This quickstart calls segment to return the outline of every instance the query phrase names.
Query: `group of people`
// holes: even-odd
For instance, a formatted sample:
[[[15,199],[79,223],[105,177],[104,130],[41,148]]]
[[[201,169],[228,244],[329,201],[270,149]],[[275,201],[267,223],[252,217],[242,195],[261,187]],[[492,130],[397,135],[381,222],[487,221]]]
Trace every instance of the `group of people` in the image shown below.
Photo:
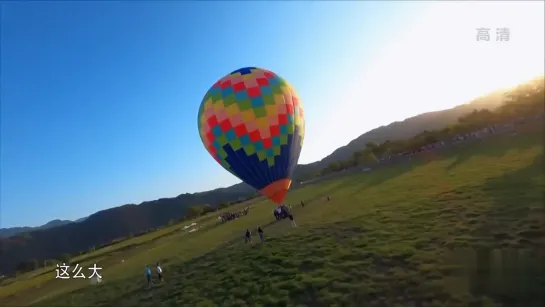
[[[145,271],[147,282],[148,287],[151,287],[152,283],[153,285],[152,277],[152,273],[150,268],[149,265],[146,265]],[[157,278],[160,284],[162,282],[163,278],[162,273],[163,275],[163,271],[159,263],[159,261],[156,265],[156,270]]]
[[[379,159],[379,163],[384,164],[389,164],[387,163],[409,160],[416,155],[444,147],[456,145],[463,143],[467,141],[482,139],[490,136],[509,132],[514,130],[516,126],[532,121],[536,121],[543,120],[543,114],[532,117],[521,117],[502,124],[491,124],[487,126],[468,133],[463,133],[453,136],[451,139],[430,144],[425,145],[418,149],[411,151],[404,152]]]
[[[291,226],[293,227],[297,227],[294,217],[290,210],[284,205],[279,205],[273,212],[275,217],[277,221],[285,218],[289,218]],[[246,243],[252,243],[252,234],[249,229],[246,229],[245,236],[244,234],[245,242]],[[259,226],[258,225],[257,232],[261,243],[265,242],[264,241],[264,233],[261,227]],[[301,206],[304,207],[305,203],[301,201]],[[291,204],[290,207],[291,209]]]
[[[289,205],[290,209],[284,205],[279,205],[273,212],[274,216],[277,221],[287,218],[289,218],[291,222],[292,227],[296,227],[296,224],[293,215],[291,211],[291,205]],[[301,201],[302,207],[304,207],[304,202]]]
[[[222,222],[223,223],[236,219],[243,216],[247,215],[249,211],[249,207],[247,207],[240,211],[228,212],[224,213],[218,217],[218,220]]]
[[[248,230],[250,229],[246,229],[245,236],[245,242],[246,244],[250,243],[251,245],[252,241],[252,233]],[[258,235],[260,239],[260,242],[263,243],[264,241],[264,233],[261,227],[259,226],[257,230]]]

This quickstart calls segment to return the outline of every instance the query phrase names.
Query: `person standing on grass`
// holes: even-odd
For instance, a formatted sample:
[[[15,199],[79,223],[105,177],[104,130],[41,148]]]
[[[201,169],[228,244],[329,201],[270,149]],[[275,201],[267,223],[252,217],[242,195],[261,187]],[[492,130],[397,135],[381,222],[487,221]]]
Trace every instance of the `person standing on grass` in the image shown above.
[[[273,212],[274,215],[276,220],[278,221],[280,219],[279,217],[278,208],[276,208]]]
[[[303,201],[301,199],[301,206],[304,208],[305,205]]]
[[[288,217],[289,217],[292,227],[296,227],[297,226],[295,221],[293,215],[290,213]]]
[[[152,283],[151,276],[151,268],[150,270],[149,265],[146,265],[145,273],[146,275],[148,288],[151,287]]]
[[[250,229],[247,229],[245,235],[245,243],[252,243],[251,234],[252,233],[248,230]]]
[[[264,242],[264,238],[263,231],[260,226],[259,226],[257,231],[261,242],[262,243]]]
[[[161,269],[159,261],[156,265],[156,270],[159,282],[162,282],[162,267]]]

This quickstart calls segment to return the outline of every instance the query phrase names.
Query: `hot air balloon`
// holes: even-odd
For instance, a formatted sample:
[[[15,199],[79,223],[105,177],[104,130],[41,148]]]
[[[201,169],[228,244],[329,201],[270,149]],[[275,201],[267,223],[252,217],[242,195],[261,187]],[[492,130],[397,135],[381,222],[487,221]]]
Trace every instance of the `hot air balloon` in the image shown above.
[[[291,184],[291,177],[297,164],[303,143],[305,126],[302,104],[294,88],[285,80],[271,71],[254,67],[246,67],[232,72],[219,80],[206,93],[201,103],[198,114],[198,128],[201,139],[205,147],[215,160],[228,171],[257,190],[263,195],[279,205],[283,202]]]

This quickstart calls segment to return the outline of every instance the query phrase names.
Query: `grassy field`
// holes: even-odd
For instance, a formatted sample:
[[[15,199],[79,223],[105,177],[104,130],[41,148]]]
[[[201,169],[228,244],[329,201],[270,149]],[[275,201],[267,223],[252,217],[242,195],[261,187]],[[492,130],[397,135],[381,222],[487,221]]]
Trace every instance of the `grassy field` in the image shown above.
[[[545,176],[543,170],[543,132],[541,128],[515,136],[500,136],[434,153],[405,164],[322,182],[290,192],[287,203],[293,204],[298,228],[291,228],[288,221],[273,223],[273,205],[268,201],[253,202],[249,215],[219,226],[212,214],[195,221],[203,227],[193,234],[182,231],[182,223],[84,255],[73,261],[88,266],[94,262],[103,268],[104,283],[91,286],[88,280],[55,280],[53,268],[23,275],[4,283],[0,290],[0,305],[74,306],[395,306],[545,306],[545,213],[544,206]],[[143,266],[157,262],[163,263],[166,281],[146,290]],[[246,228],[254,229],[265,225],[266,244],[245,245],[242,236]],[[295,205],[305,199],[308,206]]]

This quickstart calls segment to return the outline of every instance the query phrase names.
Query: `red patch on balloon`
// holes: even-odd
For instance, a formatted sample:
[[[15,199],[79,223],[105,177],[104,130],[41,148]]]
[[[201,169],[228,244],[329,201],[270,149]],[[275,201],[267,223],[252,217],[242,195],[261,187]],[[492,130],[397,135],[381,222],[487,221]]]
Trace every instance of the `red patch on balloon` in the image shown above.
[[[215,127],[218,123],[217,119],[215,115],[212,115],[207,121],[208,124],[211,129]]]
[[[272,146],[272,142],[270,138],[267,138],[263,140],[263,145],[265,149],[271,148]]]
[[[278,117],[278,119],[279,125],[283,125],[287,124],[287,115],[283,114],[280,114]]]
[[[231,86],[231,80],[228,80],[224,81],[222,84],[221,82],[221,86],[222,90],[226,89],[227,87]]]
[[[244,124],[241,124],[234,128],[235,134],[238,136],[236,137],[240,137],[247,134],[248,133],[246,128]]]
[[[261,139],[261,138],[260,134],[258,130],[256,130],[254,131],[249,134],[251,142],[255,142]]]
[[[232,86],[234,91],[235,92],[239,92],[245,89],[245,86],[243,82],[239,82],[237,83],[236,83]]]
[[[293,114],[294,113],[294,109],[292,104],[286,104],[287,113],[289,114]]]
[[[228,131],[228,130],[232,128],[231,124],[228,119],[223,120],[220,124],[220,126],[221,128],[224,133]]]
[[[265,78],[257,78],[256,81],[257,82],[259,86],[265,86],[269,85],[269,81]]]
[[[271,136],[273,136],[274,137],[279,135],[280,134],[280,130],[279,126],[274,125],[270,127]]]
[[[261,95],[261,92],[259,88],[257,87],[247,88],[247,93],[249,98],[253,98],[257,97]]]

